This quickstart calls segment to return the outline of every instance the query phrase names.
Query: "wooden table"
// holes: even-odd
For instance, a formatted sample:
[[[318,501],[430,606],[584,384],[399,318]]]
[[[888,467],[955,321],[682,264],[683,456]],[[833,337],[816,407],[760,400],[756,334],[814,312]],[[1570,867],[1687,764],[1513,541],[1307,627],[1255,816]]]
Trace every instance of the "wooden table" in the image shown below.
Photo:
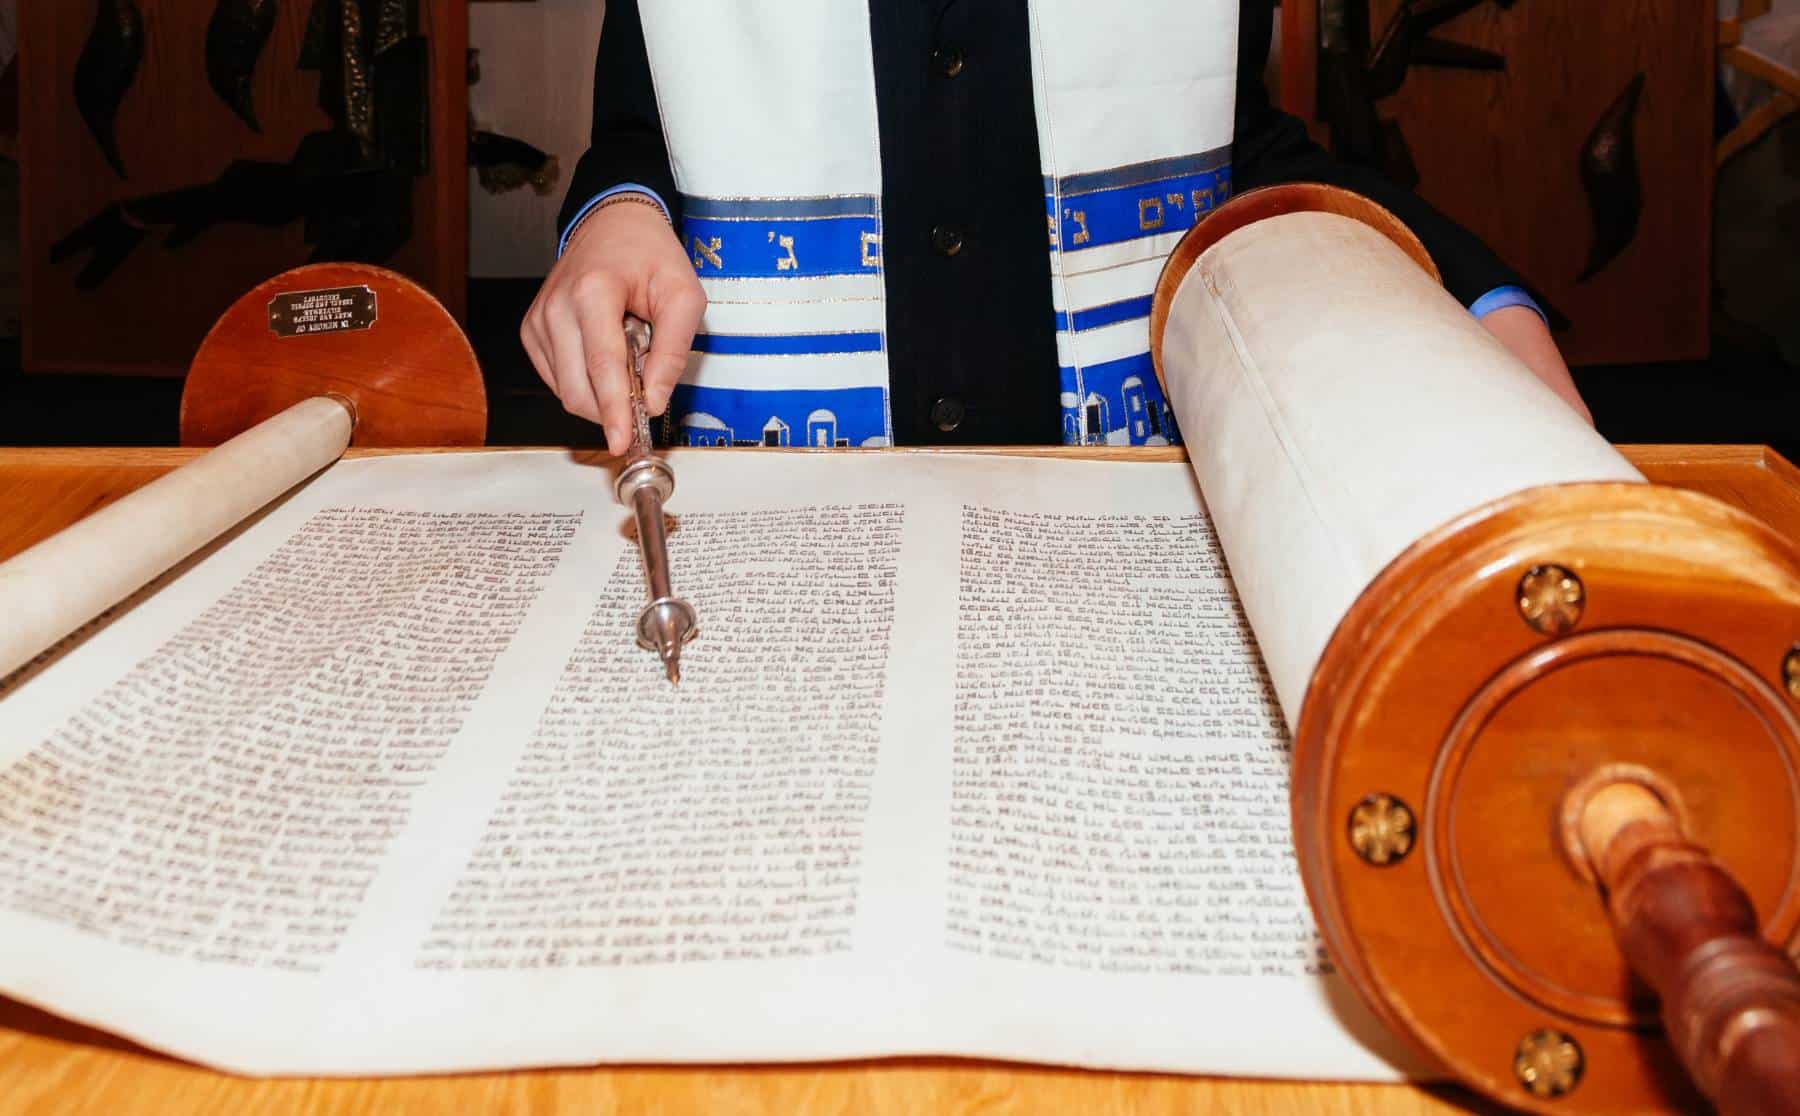
[[[540,1071],[427,1078],[351,1080],[253,1080],[230,1077],[150,1052],[124,1041],[0,998],[0,1112],[367,1113],[508,1112],[793,1112],[922,1113],[946,1111],[1095,1113],[1410,1114],[1498,1111],[1454,1087],[1308,1084],[1107,1073],[947,1059],[901,1059],[833,1065],[700,1068],[637,1067]],[[48,450],[0,448],[0,560],[195,456],[188,450]],[[1625,447],[1625,453],[1654,481],[1699,490],[1744,508],[1789,534],[1800,536],[1800,470],[1763,447]],[[1076,451],[1046,455],[1175,460],[1181,451]]]

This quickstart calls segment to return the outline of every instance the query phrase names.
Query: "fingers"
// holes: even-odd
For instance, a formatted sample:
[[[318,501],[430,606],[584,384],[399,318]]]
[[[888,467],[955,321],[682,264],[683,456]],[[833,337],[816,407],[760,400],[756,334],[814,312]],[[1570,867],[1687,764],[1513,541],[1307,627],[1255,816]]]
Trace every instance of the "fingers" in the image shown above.
[[[667,296],[652,300],[652,338],[644,369],[646,408],[651,415],[660,415],[666,410],[672,391],[685,370],[690,350],[705,307],[705,297],[697,281],[690,275],[684,275],[685,282],[678,282]]]
[[[644,366],[646,410],[662,414],[682,373],[705,307],[705,296],[679,243],[659,215],[642,206],[619,205],[589,217],[569,243],[522,324],[520,339],[536,371],[571,413],[603,425],[611,453],[628,450],[635,424],[623,321],[627,307],[651,321],[653,341]]]
[[[547,336],[543,323],[543,310],[541,298],[534,302],[521,324],[520,333],[521,344],[533,368],[545,384],[554,392],[556,387]]]
[[[552,387],[568,412],[597,423],[601,421],[601,410],[586,372],[582,330],[573,305],[565,301],[548,309],[545,322],[548,334],[553,380]]]
[[[611,281],[597,280],[584,286],[577,294],[577,312],[583,361],[579,371],[596,406],[594,419],[605,427],[608,451],[614,454],[624,453],[629,447],[634,425],[630,381],[626,365],[627,351],[623,328],[625,301],[623,287]]]

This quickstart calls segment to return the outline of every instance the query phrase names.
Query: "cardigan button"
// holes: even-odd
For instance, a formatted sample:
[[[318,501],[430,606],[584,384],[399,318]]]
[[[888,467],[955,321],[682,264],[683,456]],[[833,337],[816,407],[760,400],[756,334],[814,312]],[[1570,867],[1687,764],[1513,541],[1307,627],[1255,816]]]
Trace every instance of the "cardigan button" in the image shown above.
[[[934,226],[931,232],[931,240],[934,251],[948,258],[957,255],[963,247],[963,237],[960,231],[948,226]]]
[[[931,408],[930,419],[933,425],[940,431],[946,433],[954,432],[961,424],[966,414],[966,409],[962,400],[956,396],[946,396],[938,399]]]
[[[941,45],[932,52],[931,61],[941,75],[947,78],[955,78],[963,71],[966,60],[965,52],[959,47],[952,45]]]

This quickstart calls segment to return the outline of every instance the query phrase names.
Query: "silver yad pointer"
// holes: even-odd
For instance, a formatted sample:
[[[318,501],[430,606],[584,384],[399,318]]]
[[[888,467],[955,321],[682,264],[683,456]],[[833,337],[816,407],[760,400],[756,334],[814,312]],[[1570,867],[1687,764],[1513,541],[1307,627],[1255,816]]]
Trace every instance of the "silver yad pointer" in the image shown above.
[[[668,463],[654,453],[643,385],[643,361],[649,347],[650,326],[629,314],[623,319],[634,416],[633,440],[615,484],[615,499],[633,512],[649,600],[637,619],[637,645],[658,654],[672,684],[680,684],[680,649],[698,633],[698,614],[687,601],[672,594],[663,506],[674,491],[675,477]]]

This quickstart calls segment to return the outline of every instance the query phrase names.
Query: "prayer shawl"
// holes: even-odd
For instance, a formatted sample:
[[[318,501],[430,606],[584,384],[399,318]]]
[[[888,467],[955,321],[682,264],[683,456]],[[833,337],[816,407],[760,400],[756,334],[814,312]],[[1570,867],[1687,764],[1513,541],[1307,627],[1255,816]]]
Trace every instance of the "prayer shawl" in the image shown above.
[[[646,44],[684,220],[679,232],[709,300],[688,368],[671,401],[668,436],[677,445],[862,446],[891,445],[882,248],[880,148],[867,0],[644,0],[641,8]],[[1046,217],[1045,264],[1051,271],[1060,377],[1043,381],[1060,394],[1064,443],[1159,444],[1176,439],[1173,418],[1155,379],[1148,350],[1148,313],[1159,268],[1183,232],[1229,193],[1235,80],[1237,0],[1140,0],[1114,7],[1083,0],[1030,0],[1033,79]]]

